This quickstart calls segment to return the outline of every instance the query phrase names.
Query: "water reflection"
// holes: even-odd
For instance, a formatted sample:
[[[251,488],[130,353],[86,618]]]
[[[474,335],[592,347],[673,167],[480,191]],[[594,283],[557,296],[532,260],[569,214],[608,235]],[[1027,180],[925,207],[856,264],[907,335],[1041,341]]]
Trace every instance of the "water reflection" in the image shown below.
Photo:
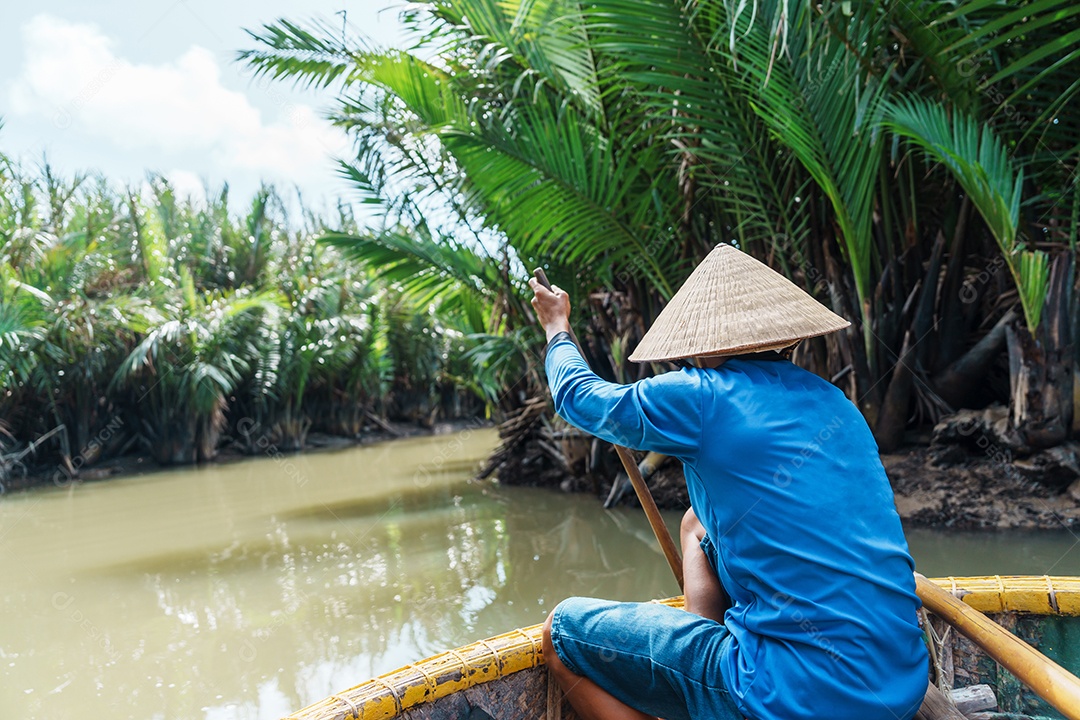
[[[5,580],[0,631],[0,717],[51,718],[78,712],[86,717],[272,719],[369,677],[450,647],[540,621],[561,598],[573,593],[634,600],[674,594],[677,590],[640,510],[602,511],[595,500],[538,490],[471,485],[464,481],[494,442],[493,434],[474,432],[465,437],[409,440],[368,448],[290,458],[288,472],[273,460],[166,473],[6,498],[0,505],[0,570]],[[1070,537],[1024,539],[1029,547],[983,534],[971,537],[918,532],[911,535],[913,551],[925,572],[963,574],[976,564],[1034,572],[1080,573]],[[415,471],[439,457],[437,474]],[[667,517],[674,528],[678,512]]]
[[[676,592],[659,555],[647,542],[648,529],[633,510],[605,515],[594,502],[540,491],[483,487],[464,482],[495,439],[487,432],[474,434],[446,459],[447,438],[412,440],[377,447],[293,458],[289,473],[270,461],[165,473],[6,498],[0,509],[0,568],[7,579],[2,605],[6,620],[0,628],[0,709],[4,717],[56,717],[76,709],[88,717],[179,718],[274,718],[341,688],[430,654],[514,627],[539,622],[557,601],[572,592],[638,599]],[[433,457],[440,457],[439,472],[417,477],[413,469]]]

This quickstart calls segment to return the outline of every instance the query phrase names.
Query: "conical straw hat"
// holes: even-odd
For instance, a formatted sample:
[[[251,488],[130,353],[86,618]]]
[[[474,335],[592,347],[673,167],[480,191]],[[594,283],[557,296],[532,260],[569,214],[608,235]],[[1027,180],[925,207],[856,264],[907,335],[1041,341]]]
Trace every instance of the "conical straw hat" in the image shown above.
[[[728,244],[720,244],[701,262],[663,310],[630,357],[634,362],[649,362],[703,356],[722,356],[782,349],[802,339],[818,336],[847,327],[850,323],[832,312],[783,276],[749,255]]]

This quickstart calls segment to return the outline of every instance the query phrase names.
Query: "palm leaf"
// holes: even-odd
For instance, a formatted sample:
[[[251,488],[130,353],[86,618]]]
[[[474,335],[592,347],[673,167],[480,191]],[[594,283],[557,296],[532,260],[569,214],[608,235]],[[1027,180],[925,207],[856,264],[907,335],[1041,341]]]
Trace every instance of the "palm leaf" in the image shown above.
[[[721,2],[697,7],[669,0],[603,0],[592,4],[585,18],[591,44],[605,59],[604,83],[625,94],[628,88],[639,106],[630,110],[644,114],[670,165],[690,157],[694,162],[690,169],[704,196],[734,223],[737,237],[745,243],[786,236],[801,246],[805,239],[805,225],[792,207],[792,194],[783,192],[791,156],[778,153],[765,128],[745,102],[730,63],[711,40],[727,16]]]
[[[919,98],[909,97],[899,99],[888,108],[884,124],[894,132],[921,147],[927,155],[947,168],[971,199],[997,242],[1018,287],[1028,327],[1034,333],[1039,323],[1048,281],[1048,263],[1044,253],[1022,252],[1017,242],[1017,236],[1024,171],[1015,168],[1003,143],[989,127],[958,111],[954,112],[951,121],[943,105]]]
[[[340,29],[331,28],[326,22],[314,21],[307,27],[281,18],[276,23],[264,25],[260,31],[245,30],[250,38],[265,48],[239,51],[237,58],[254,69],[256,77],[265,75],[275,79],[289,78],[302,87],[326,87],[338,81],[346,84],[355,77],[357,66],[357,55],[367,49],[363,39],[353,34],[342,36]]]
[[[336,233],[325,234],[320,240],[340,249],[349,257],[359,260],[372,268],[378,278],[401,286],[420,303],[425,305],[433,302],[452,303],[457,296],[465,294],[487,301],[488,289],[495,281],[490,277],[493,266],[471,250],[446,237],[438,241],[431,237],[424,227],[412,231],[392,230],[361,236]]]

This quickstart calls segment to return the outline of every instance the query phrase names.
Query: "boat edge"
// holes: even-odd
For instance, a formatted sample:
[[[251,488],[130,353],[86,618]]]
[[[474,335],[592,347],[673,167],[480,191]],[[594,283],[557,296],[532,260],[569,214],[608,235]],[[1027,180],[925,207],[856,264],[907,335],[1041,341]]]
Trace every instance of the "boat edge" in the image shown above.
[[[282,720],[382,720],[399,716],[405,710],[499,678],[544,664],[542,649],[542,624],[524,627],[435,655],[374,678],[303,708]],[[1041,615],[1080,615],[1080,577],[1064,576],[996,576],[930,578],[932,582],[972,607],[984,613],[1014,612]],[[653,602],[682,608],[682,596]]]

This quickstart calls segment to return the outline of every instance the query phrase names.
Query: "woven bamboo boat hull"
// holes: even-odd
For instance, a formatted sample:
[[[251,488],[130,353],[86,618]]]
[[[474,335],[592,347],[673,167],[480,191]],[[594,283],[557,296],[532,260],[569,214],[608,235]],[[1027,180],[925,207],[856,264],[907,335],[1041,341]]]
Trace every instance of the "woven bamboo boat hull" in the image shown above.
[[[422,660],[337,693],[289,716],[286,720],[379,720],[391,718],[414,720],[465,720],[478,708],[497,720],[578,720],[544,667],[539,624],[490,638]],[[1074,674],[1080,674],[1080,578],[1039,576],[937,577],[933,582],[1006,627]],[[967,639],[951,631],[942,620],[924,612],[924,626],[931,649],[931,680],[944,688],[989,684],[997,694],[999,714],[985,716],[995,718],[1062,718],[1061,714],[1049,707]],[[658,602],[681,608],[681,597]]]

